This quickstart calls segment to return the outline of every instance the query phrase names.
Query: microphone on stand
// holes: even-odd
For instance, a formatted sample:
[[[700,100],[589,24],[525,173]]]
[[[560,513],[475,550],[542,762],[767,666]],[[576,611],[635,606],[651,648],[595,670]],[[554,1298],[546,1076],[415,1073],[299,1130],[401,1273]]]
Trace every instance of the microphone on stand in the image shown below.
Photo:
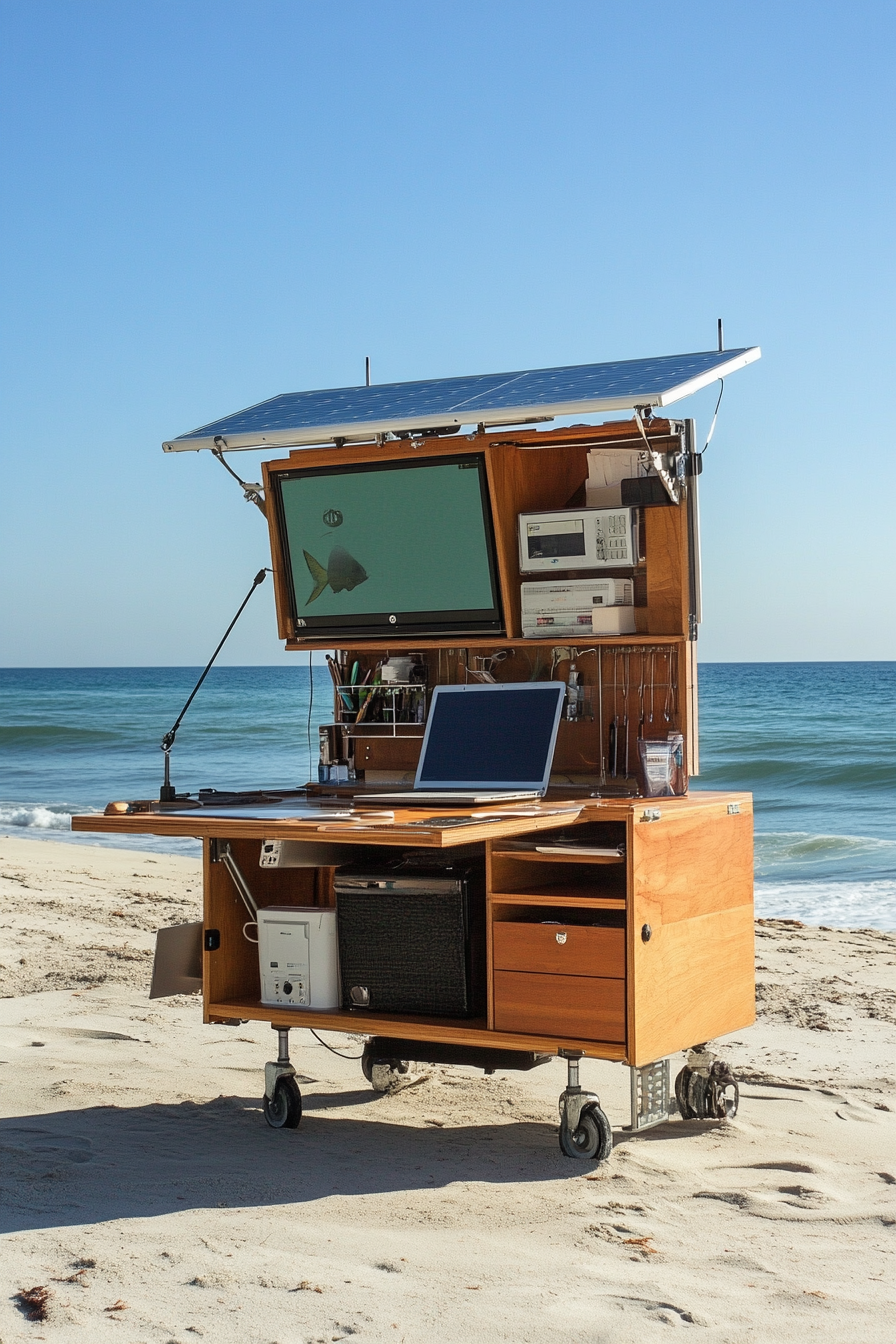
[[[250,589],[189,696],[174,724],[161,740],[160,747],[165,756],[163,784],[160,788],[159,801],[163,803],[176,802],[177,796],[175,789],[170,780],[170,754],[177,732],[186,713],[226,641],[257,587],[263,582],[267,572],[273,572],[263,568],[256,575]]]

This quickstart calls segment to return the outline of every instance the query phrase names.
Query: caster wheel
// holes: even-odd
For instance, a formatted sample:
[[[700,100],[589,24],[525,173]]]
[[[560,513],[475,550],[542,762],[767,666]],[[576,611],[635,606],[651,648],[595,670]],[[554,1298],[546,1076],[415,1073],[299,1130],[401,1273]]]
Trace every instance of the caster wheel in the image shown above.
[[[265,1096],[263,1103],[264,1116],[269,1126],[276,1129],[283,1128],[295,1129],[299,1126],[302,1115],[302,1103],[300,1090],[294,1078],[290,1077],[283,1077],[278,1080],[274,1090],[273,1100]]]
[[[708,1075],[691,1069],[687,1066],[680,1071],[675,1082],[675,1091],[680,1113],[683,1119],[703,1119],[720,1120],[733,1119],[737,1113],[739,1102],[739,1090],[737,1082],[726,1063],[721,1060],[714,1060]]]
[[[691,1104],[690,1097],[691,1084],[694,1076],[690,1068],[686,1065],[677,1075],[675,1081],[675,1093],[680,1115],[683,1120],[689,1120],[697,1118],[697,1113]]]
[[[610,1124],[604,1112],[597,1105],[591,1105],[582,1110],[577,1128],[571,1131],[566,1124],[565,1118],[561,1121],[559,1133],[559,1146],[565,1156],[578,1159],[589,1159],[603,1162],[609,1157],[612,1150],[612,1132]]]
[[[396,1058],[380,1056],[371,1051],[369,1045],[365,1045],[361,1061],[361,1065],[364,1076],[374,1089],[379,1092],[386,1092],[397,1079],[409,1072],[409,1062]]]
[[[716,1060],[711,1067],[710,1075],[704,1090],[704,1105],[706,1117],[722,1120],[733,1119],[737,1113],[739,1102],[739,1087],[727,1064],[721,1060]]]

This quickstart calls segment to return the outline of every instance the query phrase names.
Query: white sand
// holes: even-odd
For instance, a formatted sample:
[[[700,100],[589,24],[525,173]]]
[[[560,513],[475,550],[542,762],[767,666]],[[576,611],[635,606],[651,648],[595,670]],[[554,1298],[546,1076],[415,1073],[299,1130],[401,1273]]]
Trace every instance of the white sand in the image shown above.
[[[740,1114],[728,1125],[675,1121],[633,1139],[626,1135],[628,1070],[599,1062],[583,1062],[583,1082],[598,1091],[617,1129],[614,1155],[603,1168],[562,1158],[556,1142],[556,1101],[566,1075],[559,1060],[528,1075],[427,1068],[422,1082],[387,1097],[370,1091],[356,1062],[337,1059],[301,1030],[292,1035],[306,1113],[298,1131],[271,1131],[261,1117],[262,1067],[276,1040],[266,1026],[203,1027],[195,999],[146,1000],[154,927],[198,916],[199,863],[160,855],[0,838],[0,1081],[0,1196],[4,1291],[0,1296],[0,1340],[237,1341],[241,1344],[297,1344],[301,1341],[495,1341],[641,1343],[680,1329],[708,1341],[893,1340],[896,1221],[896,935],[759,925],[760,1022],[724,1045],[743,1082]],[[39,1285],[51,1289],[46,1320],[27,1322],[12,1295]],[[332,1034],[333,1045],[356,1055],[358,1042]]]

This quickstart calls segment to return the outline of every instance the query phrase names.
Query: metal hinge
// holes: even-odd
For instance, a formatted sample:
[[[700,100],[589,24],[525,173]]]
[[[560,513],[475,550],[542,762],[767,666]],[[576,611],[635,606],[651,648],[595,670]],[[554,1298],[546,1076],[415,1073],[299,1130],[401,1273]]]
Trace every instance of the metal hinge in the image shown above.
[[[739,802],[732,802],[727,805],[727,811],[729,815],[736,815],[740,814],[741,808]]]
[[[646,808],[643,812],[640,818],[641,822],[651,822],[660,820],[661,816],[661,810],[657,808]]]

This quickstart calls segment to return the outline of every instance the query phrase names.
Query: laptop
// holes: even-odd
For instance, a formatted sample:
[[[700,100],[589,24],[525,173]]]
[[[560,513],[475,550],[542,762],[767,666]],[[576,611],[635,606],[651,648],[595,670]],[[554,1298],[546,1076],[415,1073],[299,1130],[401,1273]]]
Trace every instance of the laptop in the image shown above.
[[[364,800],[404,804],[488,804],[541,798],[546,794],[566,689],[562,682],[541,682],[439,686],[434,690],[413,789],[397,793],[363,794]]]

